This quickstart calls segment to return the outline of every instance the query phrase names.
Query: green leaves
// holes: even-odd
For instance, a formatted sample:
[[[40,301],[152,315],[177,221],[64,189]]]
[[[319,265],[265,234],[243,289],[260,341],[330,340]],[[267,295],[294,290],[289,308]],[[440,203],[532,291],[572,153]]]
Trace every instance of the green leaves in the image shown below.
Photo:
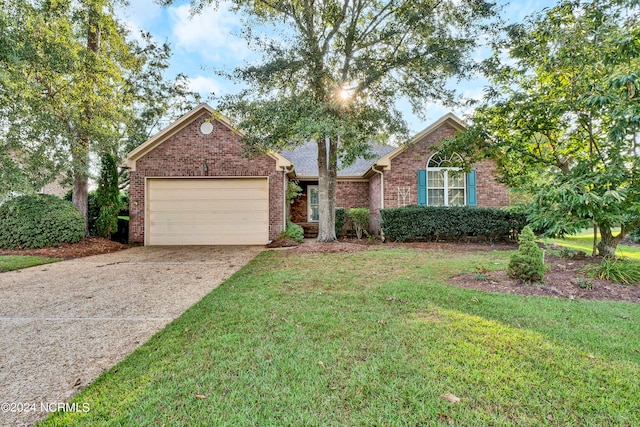
[[[70,202],[64,201],[55,196],[47,195],[33,195],[31,196],[21,196],[8,201],[0,206],[0,247],[14,249],[37,248],[56,245],[65,242],[76,242],[84,237],[84,222],[81,214]]]
[[[529,18],[524,23],[508,28],[507,39],[496,42],[497,54],[485,64],[493,83],[485,103],[477,110],[470,130],[449,143],[449,148],[476,158],[487,157],[495,159],[502,180],[508,184],[530,193],[534,200],[527,210],[534,229],[553,234],[571,233],[594,224],[604,227],[622,226],[623,233],[635,220],[632,213],[640,199],[640,182],[637,178],[638,162],[635,136],[640,129],[640,109],[638,87],[640,32],[638,11],[634,1],[594,0],[590,1],[564,1]],[[499,56],[506,51],[509,56],[508,62]]]

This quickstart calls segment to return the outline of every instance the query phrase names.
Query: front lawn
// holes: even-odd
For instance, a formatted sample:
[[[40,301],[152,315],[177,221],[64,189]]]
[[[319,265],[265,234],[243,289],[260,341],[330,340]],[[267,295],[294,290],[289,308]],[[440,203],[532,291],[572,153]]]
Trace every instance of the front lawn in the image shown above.
[[[502,269],[511,252],[455,253],[414,249],[377,247],[373,250],[354,253],[298,255],[281,251],[265,252],[74,398],[74,403],[89,405],[87,413],[57,413],[41,424],[46,426],[125,425],[147,426],[166,425],[212,426],[269,425],[275,426],[452,425],[475,426],[640,425],[640,305],[634,304],[493,294],[445,285],[446,277],[478,268]],[[441,396],[450,394],[460,398],[459,403],[452,403]]]
[[[544,243],[555,243],[561,246],[584,251],[589,255],[592,255],[593,241],[593,230],[585,230],[580,233],[570,236],[565,236],[565,238],[545,238]],[[640,262],[640,245],[631,245],[619,244],[616,251],[616,255],[622,257],[626,257]],[[615,229],[614,233],[618,233],[620,229]]]
[[[63,260],[60,258],[54,258],[35,256],[10,255],[4,256],[0,255],[0,272],[5,271],[9,271],[16,270],[39,265],[44,264],[56,262]]]

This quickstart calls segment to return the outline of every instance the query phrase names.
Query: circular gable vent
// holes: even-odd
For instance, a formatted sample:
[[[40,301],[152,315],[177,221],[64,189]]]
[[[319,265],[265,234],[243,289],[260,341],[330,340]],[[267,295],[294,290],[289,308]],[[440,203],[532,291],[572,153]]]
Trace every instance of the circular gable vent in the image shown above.
[[[213,130],[214,127],[212,123],[210,122],[203,122],[200,128],[201,133],[206,135],[210,134]]]

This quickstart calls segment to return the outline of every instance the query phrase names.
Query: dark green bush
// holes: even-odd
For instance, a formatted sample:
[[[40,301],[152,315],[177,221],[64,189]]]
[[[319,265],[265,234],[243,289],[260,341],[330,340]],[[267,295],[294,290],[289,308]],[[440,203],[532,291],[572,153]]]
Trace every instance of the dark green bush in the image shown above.
[[[0,247],[14,249],[23,249],[38,248],[57,245],[64,242],[76,242],[84,238],[84,219],[78,210],[69,202],[52,195],[25,195],[10,200],[0,206]]]
[[[636,243],[640,243],[640,227],[639,227],[635,229],[629,234],[631,240]]]
[[[287,237],[297,242],[301,243],[304,238],[304,229],[300,226],[294,223],[289,221],[287,224],[285,231],[281,233],[280,237],[283,238]]]
[[[542,281],[546,269],[543,258],[544,254],[543,250],[539,248],[535,240],[535,236],[530,226],[525,226],[519,237],[519,250],[513,254],[510,259],[507,270],[508,275],[513,278],[518,279],[526,283],[534,283]]]
[[[413,206],[398,208],[380,210],[382,221],[381,225],[387,238],[393,241],[447,239],[462,239],[473,236],[483,236],[492,241],[502,239],[515,238],[520,230],[526,225],[526,219],[524,215],[519,213],[511,213],[505,210],[494,208]]]
[[[339,237],[338,238],[342,236],[347,214],[346,210],[343,208],[336,208],[335,211],[335,227],[336,237]]]

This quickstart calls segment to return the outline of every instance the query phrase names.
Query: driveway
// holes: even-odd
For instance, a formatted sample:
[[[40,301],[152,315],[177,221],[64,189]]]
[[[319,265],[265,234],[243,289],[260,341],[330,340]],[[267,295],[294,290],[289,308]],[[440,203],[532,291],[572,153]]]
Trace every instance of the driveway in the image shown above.
[[[0,274],[0,406],[0,426],[15,426],[30,425],[42,418],[59,403],[63,403],[136,348],[220,284],[262,251],[263,247],[138,247],[118,252],[67,261]]]

